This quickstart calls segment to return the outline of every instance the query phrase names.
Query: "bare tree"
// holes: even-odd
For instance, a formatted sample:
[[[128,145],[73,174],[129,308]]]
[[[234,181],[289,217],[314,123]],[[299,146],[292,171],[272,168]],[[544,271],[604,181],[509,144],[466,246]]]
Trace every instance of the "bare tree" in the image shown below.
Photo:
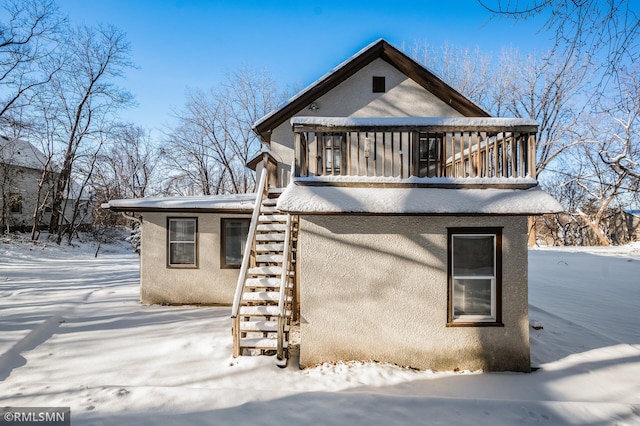
[[[54,74],[60,70],[60,64],[57,58],[60,38],[66,23],[53,0],[6,0],[0,7],[0,132],[14,139],[28,133],[32,124],[32,118],[28,108],[32,100],[44,86],[50,83]],[[17,168],[9,166],[10,161],[0,161],[3,165],[2,182],[5,189],[9,188],[9,181],[13,180]],[[8,224],[7,210],[11,207],[7,204],[3,210],[3,223]],[[6,204],[9,198],[3,189],[2,203]],[[42,185],[39,184],[37,198],[40,198]],[[50,163],[46,162],[43,166],[45,170],[49,170]],[[35,206],[39,204],[36,198]]]
[[[574,58],[568,59],[557,57],[552,51],[542,55],[522,54],[516,49],[505,49],[495,58],[476,49],[459,49],[447,44],[439,49],[434,49],[425,43],[416,42],[409,50],[410,54],[462,93],[494,115],[533,118],[539,123],[539,130],[536,142],[537,162],[537,175],[543,171],[567,149],[580,143],[580,137],[574,131],[581,109],[577,97],[585,86],[588,74],[587,61]]]
[[[39,239],[41,227],[48,223],[45,213],[50,212],[53,196],[54,186],[59,170],[55,161],[57,137],[62,127],[58,115],[58,109],[51,95],[52,91],[41,88],[35,94],[29,108],[31,115],[29,119],[30,125],[25,127],[26,131],[25,136],[28,140],[32,141],[44,156],[43,169],[37,184],[35,198],[36,202],[32,216],[33,224],[30,238],[35,241]]]
[[[574,131],[580,119],[581,108],[578,97],[585,85],[588,68],[585,61],[574,58],[567,60],[555,56],[552,52],[539,56],[531,54],[523,56],[516,50],[510,49],[502,52],[500,63],[500,78],[493,80],[497,83],[489,88],[492,104],[491,110],[498,110],[504,115],[531,118],[537,121],[539,126],[536,141],[536,175],[540,174],[567,149],[581,143],[581,137]]]
[[[600,71],[600,85],[607,86],[612,76],[617,85],[617,75],[620,68],[636,63],[640,57],[640,51],[638,44],[640,33],[640,2],[625,0],[587,0],[583,1],[567,0],[535,0],[525,1],[479,0],[479,3],[497,17],[504,17],[517,20],[529,19],[544,16],[546,20],[541,26],[542,30],[552,32],[555,36],[554,52],[558,57],[571,58],[587,55]]]
[[[613,205],[621,206],[630,204],[640,182],[640,80],[635,69],[632,73],[621,69],[619,95],[601,99],[600,112],[593,112],[588,123],[589,144],[584,146],[582,159],[587,161],[587,170],[591,171],[590,175],[576,177],[577,182],[589,192],[592,206],[591,212],[578,211],[593,229],[602,245],[608,245],[610,242],[602,225],[603,220]]]
[[[61,243],[64,230],[73,230],[73,223],[62,226],[65,218],[63,209],[65,201],[72,192],[72,179],[75,161],[79,152],[93,149],[94,154],[99,151],[104,133],[108,133],[115,119],[114,113],[131,100],[130,94],[114,84],[114,80],[122,76],[125,69],[131,66],[129,55],[130,48],[124,33],[112,26],[101,26],[97,28],[81,27],[70,30],[65,45],[65,68],[54,76],[52,87],[53,91],[52,96],[58,108],[59,132],[56,137],[63,148],[60,171],[55,186],[49,232],[57,234],[56,243]],[[93,170],[93,166],[86,169],[88,179]],[[78,197],[82,196],[83,187],[79,189]]]
[[[446,82],[479,105],[486,108],[492,103],[489,95],[491,86],[495,85],[494,75],[496,71],[496,65],[493,56],[483,52],[477,47],[473,49],[465,48],[459,48],[445,42],[441,47],[437,48],[423,41],[415,41],[407,50],[408,54],[415,60],[419,62],[441,77]]]
[[[623,169],[617,167],[615,163],[608,163],[602,160],[603,154],[611,143],[616,140],[616,132],[617,122],[606,115],[593,113],[588,121],[589,125],[583,132],[585,139],[584,143],[571,152],[573,158],[569,160],[565,170],[562,174],[566,176],[565,187],[574,188],[574,196],[568,208],[570,213],[581,221],[597,239],[596,244],[608,246],[612,241],[622,241],[620,237],[615,234],[615,230],[609,228],[608,220],[615,212],[620,210],[631,195],[633,190],[630,186],[633,177]]]
[[[636,66],[633,71],[622,70],[618,95],[614,97],[602,108],[613,126],[607,138],[601,141],[600,148],[600,158],[618,174],[626,174],[633,180],[633,184],[637,186],[640,181],[640,78],[639,74],[640,68]]]
[[[149,132],[142,127],[131,124],[121,124],[113,129],[98,158],[98,163],[92,179],[93,185],[97,191],[97,202],[105,202],[112,199],[125,198],[137,198],[145,196],[154,191],[151,187],[159,160],[159,151],[152,143]]]
[[[192,116],[192,112],[185,111],[176,116],[179,124],[166,137],[165,147],[160,148],[160,154],[166,161],[166,168],[170,171],[165,182],[165,192],[180,195],[211,195],[221,192],[224,175],[214,158],[215,153],[211,144],[216,143],[210,139],[206,130],[201,125],[195,124],[201,119],[208,120],[208,114],[200,118],[199,114]],[[189,94],[189,98],[193,95]]]
[[[637,71],[629,72],[622,70],[620,77],[619,93],[609,90],[609,96],[600,98],[600,104],[585,112],[575,131],[582,139],[581,145],[571,150],[571,154],[556,171],[555,178],[550,184],[546,182],[545,187],[567,208],[568,214],[557,220],[565,237],[565,242],[580,243],[591,243],[603,245],[624,243],[630,238],[621,218],[625,207],[638,203],[638,191],[640,185],[640,86]]]
[[[168,181],[174,192],[206,195],[228,193],[241,193],[252,191],[255,185],[255,178],[245,166],[251,155],[258,153],[258,141],[251,128],[256,120],[277,106],[282,97],[273,79],[266,73],[245,68],[226,76],[226,82],[207,91],[199,90],[192,90],[188,93],[185,108],[176,114],[177,126],[167,134],[166,143],[170,148],[165,151],[168,167],[174,170]]]
[[[60,64],[57,59],[58,40],[66,21],[60,14],[54,0],[6,0],[1,7],[4,11],[0,16],[7,20],[0,21],[0,127],[6,132],[7,127],[15,128],[21,126],[20,108],[29,103],[29,99],[35,90],[51,82],[52,76],[60,70]]]

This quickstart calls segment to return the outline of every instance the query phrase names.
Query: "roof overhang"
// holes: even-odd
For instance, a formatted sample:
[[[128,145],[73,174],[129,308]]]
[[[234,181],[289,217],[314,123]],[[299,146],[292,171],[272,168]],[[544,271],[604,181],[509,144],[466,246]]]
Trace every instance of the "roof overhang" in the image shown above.
[[[246,166],[248,168],[251,170],[256,171],[258,163],[259,164],[264,160],[265,154],[267,157],[268,161],[276,162],[275,158],[273,156],[269,150],[264,149],[251,159],[247,161]]]
[[[234,194],[232,195],[196,196],[190,197],[149,197],[133,199],[126,199],[112,200],[107,203],[101,205],[102,208],[120,212],[191,212],[214,213],[218,212],[223,213],[250,213],[253,211],[256,195],[254,194]]]
[[[349,214],[402,215],[533,215],[562,212],[563,208],[555,199],[538,187],[527,189],[467,189],[387,187],[351,187],[298,185],[292,182],[278,199],[277,208],[288,213],[306,215]]]
[[[442,132],[470,131],[485,132],[502,132],[507,131],[527,133],[537,133],[538,124],[534,119],[520,118],[482,117],[314,117],[299,116],[289,119],[294,130],[307,131],[358,131],[362,132],[371,131],[409,131]]]

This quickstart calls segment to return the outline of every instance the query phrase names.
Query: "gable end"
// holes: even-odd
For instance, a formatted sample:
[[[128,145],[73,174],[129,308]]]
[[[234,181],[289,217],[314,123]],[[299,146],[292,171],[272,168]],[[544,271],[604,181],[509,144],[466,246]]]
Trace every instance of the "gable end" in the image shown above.
[[[357,72],[376,59],[381,58],[464,116],[473,117],[489,117],[490,115],[480,107],[465,97],[428,70],[384,40],[379,40],[354,56],[331,72],[322,77],[310,87],[304,90],[294,97],[278,110],[268,114],[254,124],[253,130],[266,141],[271,130],[288,120],[295,114],[352,76]]]

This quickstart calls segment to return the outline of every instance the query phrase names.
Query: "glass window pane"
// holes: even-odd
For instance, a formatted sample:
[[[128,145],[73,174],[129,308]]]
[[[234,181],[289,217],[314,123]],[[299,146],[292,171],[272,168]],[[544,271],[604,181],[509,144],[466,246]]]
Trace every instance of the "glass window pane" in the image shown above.
[[[494,276],[494,261],[495,253],[493,236],[459,235],[453,236],[453,272],[454,276]]]
[[[330,173],[331,172],[340,172],[340,167],[342,154],[341,153],[342,142],[344,135],[342,134],[327,134],[325,142],[325,155],[324,159],[325,163],[325,170]],[[332,145],[333,147],[333,156],[332,153]]]
[[[249,227],[249,220],[235,221],[230,221],[228,220],[224,222],[225,224],[225,264],[229,266],[239,266],[241,265]]]
[[[493,280],[489,279],[454,279],[454,295],[453,299],[454,317],[462,315],[473,315],[492,316],[491,308],[492,300],[491,293]]]
[[[196,219],[190,218],[181,219],[177,218],[169,220],[169,265],[196,265]]]
[[[175,265],[180,264],[195,264],[195,243],[170,243],[170,263]]]
[[[196,231],[195,220],[191,219],[179,220],[181,219],[171,219],[170,222],[170,241],[184,241],[195,242],[195,235]]]
[[[333,161],[332,157],[331,148],[327,148],[326,150],[325,161],[325,166],[326,170],[331,171],[333,166]]]

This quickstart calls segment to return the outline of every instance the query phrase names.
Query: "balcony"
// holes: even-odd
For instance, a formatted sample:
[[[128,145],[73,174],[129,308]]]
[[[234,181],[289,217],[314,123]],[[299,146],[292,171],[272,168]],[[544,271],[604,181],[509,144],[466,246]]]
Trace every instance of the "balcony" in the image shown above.
[[[537,185],[535,173],[535,138],[538,126],[535,121],[526,119],[454,117],[393,117],[371,118],[294,117],[291,121],[295,138],[295,155],[293,176],[296,183],[305,185],[401,187],[478,188],[486,187],[499,188],[526,189]]]

